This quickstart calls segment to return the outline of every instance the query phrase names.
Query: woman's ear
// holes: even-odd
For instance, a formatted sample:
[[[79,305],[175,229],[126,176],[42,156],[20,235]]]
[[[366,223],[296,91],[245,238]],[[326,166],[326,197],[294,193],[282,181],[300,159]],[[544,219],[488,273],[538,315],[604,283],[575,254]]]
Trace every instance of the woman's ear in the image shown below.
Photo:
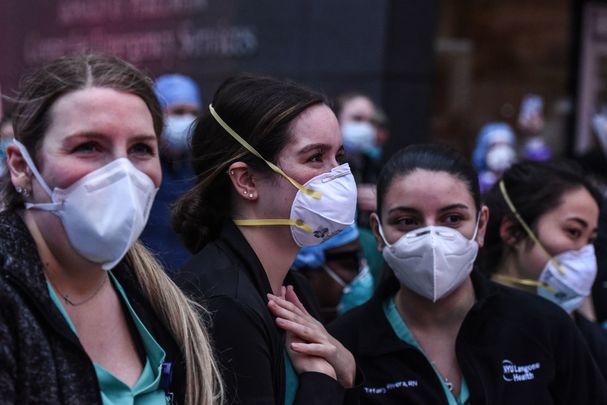
[[[385,244],[381,235],[379,231],[379,226],[380,222],[377,213],[376,214],[375,212],[370,214],[370,218],[369,223],[370,221],[370,227],[372,231],[376,241],[377,248],[379,252],[383,252],[383,248],[385,247]]]
[[[228,174],[232,184],[237,194],[243,199],[247,201],[253,201],[257,200],[259,196],[254,177],[246,163],[238,161],[240,162],[235,162],[230,165],[228,170]]]
[[[20,188],[24,190],[32,191],[32,173],[18,146],[13,143],[11,143],[6,146],[6,162],[11,178],[12,185],[16,188]]]
[[[487,206],[483,205],[480,210],[478,222],[478,229],[477,233],[476,240],[480,248],[484,245],[484,241],[487,229],[489,217],[489,209]]]
[[[513,228],[516,225],[510,217],[504,216],[500,223],[499,231],[500,237],[503,243],[510,247],[514,247],[518,243],[518,239],[516,236]]]

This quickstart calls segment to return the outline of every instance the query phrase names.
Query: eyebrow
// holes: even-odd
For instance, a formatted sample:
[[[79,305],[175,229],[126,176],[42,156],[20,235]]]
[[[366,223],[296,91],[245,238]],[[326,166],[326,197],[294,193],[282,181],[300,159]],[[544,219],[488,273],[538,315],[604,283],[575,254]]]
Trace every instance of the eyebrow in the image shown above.
[[[461,203],[455,203],[439,209],[439,212],[443,212],[455,209],[463,209],[467,210],[470,208],[466,205]]]
[[[300,155],[303,155],[314,150],[319,149],[324,152],[325,150],[330,149],[331,149],[331,146],[326,144],[327,143],[313,143],[313,144],[305,146],[298,152],[296,152]]]
[[[112,136],[106,133],[91,131],[86,131],[84,132],[80,132],[72,134],[65,138],[65,141],[70,141],[74,139],[82,138],[87,139],[92,139],[101,137],[104,138]],[[138,142],[143,141],[152,141],[157,139],[156,135],[150,134],[137,134],[128,140]]]
[[[420,211],[416,209],[409,207],[402,206],[398,206],[393,208],[388,211],[388,214],[394,212],[419,213]],[[455,203],[457,204],[451,204],[445,207],[439,209],[438,212],[440,213],[448,211],[455,209],[463,209],[468,210],[469,208],[467,205],[459,203]]]
[[[579,223],[582,227],[587,228],[589,226],[587,222],[581,218],[577,217],[569,217],[571,218],[566,218],[565,222],[569,221],[573,221]],[[593,232],[598,232],[598,227],[593,228]]]

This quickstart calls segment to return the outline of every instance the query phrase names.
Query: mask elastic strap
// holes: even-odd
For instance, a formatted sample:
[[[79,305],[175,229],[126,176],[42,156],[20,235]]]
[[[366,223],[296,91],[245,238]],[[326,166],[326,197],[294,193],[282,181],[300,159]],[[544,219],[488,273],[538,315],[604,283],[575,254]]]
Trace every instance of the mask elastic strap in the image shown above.
[[[324,271],[337,283],[343,288],[347,288],[347,283],[338,275],[328,266],[326,264],[322,264],[321,266]]]
[[[391,244],[388,243],[383,232],[383,228],[382,227],[381,222],[379,219],[379,215],[378,218],[378,230],[381,237],[383,241],[387,247],[391,247]]]
[[[313,232],[312,228],[303,222],[303,220],[281,219],[234,219],[233,222],[238,225],[244,226],[273,225],[290,225],[295,226],[309,233]]]
[[[506,190],[503,179],[499,181],[499,188],[502,195],[511,212],[515,215],[516,218],[533,242],[537,244],[544,252],[555,267],[560,273],[564,275],[565,271],[561,265],[546,249],[520,215],[516,209],[509,196]]]
[[[38,170],[29,153],[26,148],[21,142],[16,139],[11,140],[19,149],[21,153],[23,158],[34,175],[34,176],[40,185],[52,200],[52,192]],[[34,208],[47,211],[54,211],[61,205],[57,203],[42,203],[34,204],[25,202],[26,208]]]
[[[255,156],[263,160],[273,171],[287,179],[289,182],[303,193],[313,198],[320,199],[322,194],[320,192],[305,188],[300,184],[289,176],[279,167],[266,159],[245,140],[234,131],[217,113],[211,103],[209,106],[209,110],[214,119],[219,123],[222,128],[246,149]]]
[[[495,274],[491,277],[495,280],[509,282],[525,286],[536,287],[542,287],[548,290],[553,293],[557,291],[553,287],[545,283],[536,280],[526,279],[517,278],[512,276],[500,274]]]

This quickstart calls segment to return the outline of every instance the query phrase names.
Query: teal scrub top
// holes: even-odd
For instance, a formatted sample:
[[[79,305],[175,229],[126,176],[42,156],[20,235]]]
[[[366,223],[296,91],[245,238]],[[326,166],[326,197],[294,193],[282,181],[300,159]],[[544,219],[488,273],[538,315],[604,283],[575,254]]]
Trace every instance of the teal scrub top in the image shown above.
[[[432,364],[406,324],[400,315],[397,309],[394,300],[394,296],[385,301],[383,307],[384,313],[394,332],[401,340],[417,348],[428,360]],[[432,366],[439,380],[450,405],[461,405],[466,404],[469,399],[469,390],[466,381],[462,377],[461,388],[459,398],[455,398],[453,393],[449,389],[444,380],[433,365]]]
[[[136,384],[131,388],[114,376],[100,365],[93,363],[101,391],[102,400],[104,405],[164,405],[168,403],[164,390],[159,387],[162,365],[165,359],[166,353],[149,332],[133,309],[122,287],[114,276],[109,272],[110,278],[125,303],[136,328],[140,335],[146,352],[146,361],[142,372]],[[47,280],[47,287],[51,298],[69,325],[73,332],[77,335],[76,329],[62,303],[49,282]]]
[[[286,380],[285,389],[285,405],[292,405],[294,401],[297,391],[299,383],[299,379],[297,374],[294,368],[291,360],[286,350],[284,353],[285,375],[285,382]]]

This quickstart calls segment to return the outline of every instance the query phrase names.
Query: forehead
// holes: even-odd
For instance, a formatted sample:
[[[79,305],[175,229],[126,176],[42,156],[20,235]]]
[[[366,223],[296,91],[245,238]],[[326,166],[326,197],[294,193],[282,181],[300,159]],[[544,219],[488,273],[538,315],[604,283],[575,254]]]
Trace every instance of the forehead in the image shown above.
[[[417,169],[406,175],[396,176],[388,186],[384,196],[384,200],[382,209],[383,213],[387,213],[390,209],[398,206],[402,206],[415,209],[424,212],[432,212],[453,204],[464,204],[473,209],[475,209],[474,199],[467,184],[458,177],[443,171],[438,172],[421,169]]]
[[[564,192],[559,205],[553,209],[547,212],[542,216],[541,220],[566,220],[572,218],[578,218],[584,220],[592,228],[597,227],[599,212],[599,208],[596,202],[590,193],[584,187],[580,187]]]
[[[339,126],[337,119],[331,109],[327,106],[323,104],[319,104],[310,107],[303,111],[291,124],[289,129],[290,135],[290,140],[285,149],[292,149],[297,150],[310,144],[324,144],[332,146],[341,146],[341,136]]]
[[[120,128],[126,131],[153,133],[153,122],[151,113],[143,100],[136,95],[108,88],[98,87],[90,87],[68,93],[59,98],[49,109],[50,122],[48,134],[56,132],[66,135],[77,132],[95,131],[113,131]]]
[[[341,119],[345,118],[349,118],[353,116],[359,116],[369,118],[373,115],[374,111],[374,106],[370,99],[366,97],[362,96],[357,96],[344,103],[342,110],[340,113]]]

